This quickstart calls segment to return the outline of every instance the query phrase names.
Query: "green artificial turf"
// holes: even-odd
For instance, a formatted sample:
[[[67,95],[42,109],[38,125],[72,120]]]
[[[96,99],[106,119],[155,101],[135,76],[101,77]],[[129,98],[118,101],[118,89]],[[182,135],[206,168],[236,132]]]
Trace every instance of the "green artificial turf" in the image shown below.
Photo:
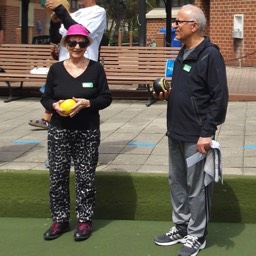
[[[43,241],[43,234],[52,222],[48,219],[34,218],[0,218],[0,241],[1,255],[6,256],[108,256],[164,256],[177,255],[177,252],[181,246],[180,244],[165,247],[161,246],[156,246],[152,239],[157,235],[167,231],[171,227],[171,222],[155,221],[109,220],[96,220],[94,223],[94,231],[92,236],[86,241],[78,242],[74,242],[73,237],[73,230],[63,235],[58,239],[51,241]],[[209,228],[209,234],[207,237],[207,247],[198,254],[201,256],[238,256],[242,255],[251,256],[255,256],[255,245],[254,238],[256,230],[256,224],[228,223],[210,223]],[[76,226],[72,223],[73,229]]]
[[[120,173],[108,173],[98,172],[96,176],[97,194],[97,203],[95,219],[143,220],[168,221],[171,219],[171,207],[169,197],[167,175],[163,174]],[[48,193],[49,184],[47,171],[5,171],[0,171],[0,217],[21,217],[44,218],[50,217]],[[211,221],[218,222],[256,223],[256,219],[255,215],[256,209],[255,199],[256,189],[256,177],[240,176],[226,176],[224,179],[224,185],[216,183],[214,189],[214,196],[213,200]],[[74,175],[72,172],[71,177],[71,192],[72,218],[74,218]]]

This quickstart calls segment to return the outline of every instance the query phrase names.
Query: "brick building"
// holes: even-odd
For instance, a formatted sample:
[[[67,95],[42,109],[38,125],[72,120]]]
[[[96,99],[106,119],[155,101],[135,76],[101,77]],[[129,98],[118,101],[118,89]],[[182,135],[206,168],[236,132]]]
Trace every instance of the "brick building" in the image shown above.
[[[203,9],[206,14],[208,22],[207,33],[213,42],[219,46],[227,64],[231,65],[252,66],[256,66],[256,52],[255,48],[256,32],[256,11],[256,0],[250,0],[190,0],[186,1],[182,0],[172,0],[176,5],[172,10],[172,17],[174,18],[180,6],[188,2],[193,3]],[[6,43],[15,43],[21,42],[21,0],[0,0],[0,15],[2,18],[4,29],[4,37]],[[41,6],[38,0],[30,0],[29,11],[29,42],[31,42],[33,37],[37,35],[48,34],[49,16]],[[163,5],[163,0],[157,1],[159,7],[147,13],[147,39],[156,40],[156,36],[160,29],[166,27],[166,16],[165,9]],[[76,10],[77,0],[70,0],[71,7]],[[40,23],[43,30],[39,31]]]
[[[5,43],[21,43],[21,24],[22,0],[0,0],[0,15],[2,19],[4,30],[4,39]],[[31,43],[34,36],[41,35],[48,35],[49,27],[50,16],[48,12],[42,7],[39,0],[30,0],[29,6],[28,23],[28,42]],[[77,9],[77,0],[69,0],[71,9],[71,11]]]
[[[21,0],[0,0],[0,15],[2,18],[4,30],[4,39],[5,43],[21,43]],[[32,37],[37,35],[44,34],[48,34],[48,28],[44,25],[49,23],[49,17],[41,6],[38,0],[30,0],[29,9],[29,16],[28,20],[29,32],[29,42],[32,42]],[[39,21],[43,25],[40,33],[37,29],[37,24]]]
[[[256,10],[256,0],[200,0],[191,1],[191,2],[203,9],[207,17],[208,24],[207,29],[207,35],[210,36],[212,42],[216,43],[220,48],[227,65],[252,66],[256,66]],[[165,27],[165,8],[158,8],[147,13],[147,37],[152,40],[156,40],[156,34],[159,33],[159,29]],[[172,16],[174,19],[179,8],[175,6],[172,10]]]

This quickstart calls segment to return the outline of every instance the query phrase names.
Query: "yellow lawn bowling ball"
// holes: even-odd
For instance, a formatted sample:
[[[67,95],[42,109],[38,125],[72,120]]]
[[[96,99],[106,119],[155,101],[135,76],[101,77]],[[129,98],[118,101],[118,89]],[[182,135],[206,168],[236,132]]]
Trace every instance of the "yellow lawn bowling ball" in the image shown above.
[[[68,100],[64,100],[60,105],[60,108],[63,109],[65,114],[69,114],[71,113],[71,109],[76,103],[76,101],[72,99],[66,99]]]

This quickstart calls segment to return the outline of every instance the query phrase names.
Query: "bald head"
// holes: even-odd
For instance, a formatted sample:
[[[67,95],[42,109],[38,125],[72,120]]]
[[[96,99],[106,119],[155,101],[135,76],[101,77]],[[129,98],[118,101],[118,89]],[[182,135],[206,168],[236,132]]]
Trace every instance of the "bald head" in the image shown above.
[[[181,7],[180,11],[185,13],[188,19],[188,20],[192,20],[198,23],[199,27],[199,31],[202,32],[205,30],[206,24],[206,18],[202,10],[194,5],[189,4]]]

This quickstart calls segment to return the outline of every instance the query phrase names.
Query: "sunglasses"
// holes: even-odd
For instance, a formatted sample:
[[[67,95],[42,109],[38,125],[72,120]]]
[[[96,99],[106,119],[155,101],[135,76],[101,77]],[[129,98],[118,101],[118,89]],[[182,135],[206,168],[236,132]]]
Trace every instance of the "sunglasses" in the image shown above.
[[[85,48],[89,45],[89,41],[78,42],[76,41],[67,40],[66,42],[68,46],[72,48],[76,47],[77,43],[78,44],[80,48]]]

